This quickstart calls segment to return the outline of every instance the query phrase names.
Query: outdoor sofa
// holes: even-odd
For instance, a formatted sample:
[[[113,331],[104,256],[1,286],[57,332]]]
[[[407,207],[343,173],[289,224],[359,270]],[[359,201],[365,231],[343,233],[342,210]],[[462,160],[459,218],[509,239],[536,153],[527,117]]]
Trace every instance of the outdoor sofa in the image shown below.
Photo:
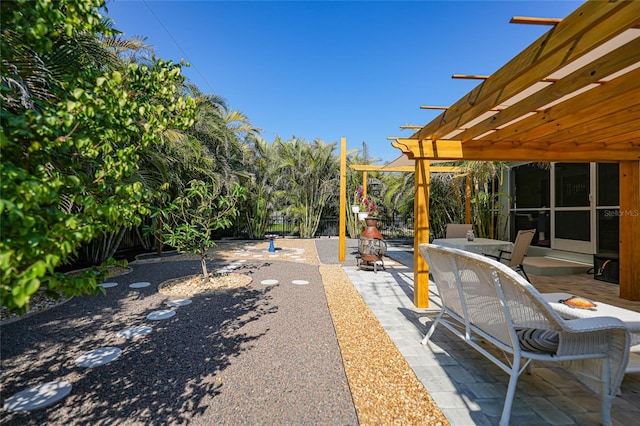
[[[500,425],[508,425],[518,379],[532,361],[555,362],[567,368],[579,380],[601,397],[601,421],[603,425],[611,425],[610,413],[612,401],[619,389],[628,362],[630,338],[623,322],[613,317],[566,320],[560,317],[542,297],[536,289],[513,269],[490,258],[466,251],[428,244],[419,244],[420,253],[428,264],[442,301],[442,310],[423,339],[423,344],[428,342],[437,325],[441,324],[481,353],[510,375]],[[488,342],[498,350],[490,351],[481,341]]]

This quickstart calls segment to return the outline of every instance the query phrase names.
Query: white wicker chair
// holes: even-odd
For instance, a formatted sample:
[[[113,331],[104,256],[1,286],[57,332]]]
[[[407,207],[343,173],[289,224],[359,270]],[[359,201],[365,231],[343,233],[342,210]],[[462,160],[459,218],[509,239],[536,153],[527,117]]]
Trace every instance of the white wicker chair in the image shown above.
[[[433,323],[423,341],[423,345],[428,342],[437,325],[441,324],[472,346],[510,375],[500,425],[508,425],[519,375],[525,370],[532,360],[558,362],[576,375],[579,380],[602,398],[601,415],[603,425],[611,425],[610,411],[612,401],[621,385],[629,354],[629,334],[623,322],[616,318],[606,317],[572,320],[565,320],[556,313],[533,286],[508,266],[484,256],[465,251],[428,244],[421,244],[418,249],[428,264],[442,300],[442,311]],[[550,351],[537,351],[527,347],[519,333],[523,330],[549,330],[557,337],[557,347]],[[504,356],[498,357],[479,344],[477,339],[482,339],[500,349]]]

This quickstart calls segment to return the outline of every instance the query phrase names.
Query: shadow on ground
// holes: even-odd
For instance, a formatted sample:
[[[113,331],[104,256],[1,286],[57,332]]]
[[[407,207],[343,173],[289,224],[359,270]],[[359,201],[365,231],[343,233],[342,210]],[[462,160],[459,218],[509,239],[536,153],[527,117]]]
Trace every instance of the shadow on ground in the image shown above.
[[[61,424],[70,422],[82,424],[118,424],[134,422],[140,424],[185,424],[205,411],[209,401],[217,395],[224,383],[218,376],[234,359],[250,349],[268,330],[249,327],[263,316],[278,312],[268,296],[272,288],[246,288],[230,292],[194,297],[191,305],[177,308],[175,317],[162,321],[148,321],[145,316],[154,310],[165,309],[167,297],[157,293],[157,281],[148,289],[134,290],[128,288],[128,283],[144,280],[152,281],[159,274],[180,275],[180,270],[190,275],[200,262],[173,263],[169,270],[161,265],[142,265],[129,275],[115,278],[121,284],[106,295],[77,297],[62,305],[40,314],[2,327],[1,341],[2,369],[2,400],[28,387],[51,381],[66,380],[72,384],[73,391],[63,402],[48,408],[26,413],[2,413],[2,424]],[[85,352],[105,346],[116,346],[123,350],[121,356],[110,364],[92,368],[79,368],[73,361]],[[129,340],[117,337],[116,333],[124,328],[137,325],[151,326],[154,331],[145,337]]]

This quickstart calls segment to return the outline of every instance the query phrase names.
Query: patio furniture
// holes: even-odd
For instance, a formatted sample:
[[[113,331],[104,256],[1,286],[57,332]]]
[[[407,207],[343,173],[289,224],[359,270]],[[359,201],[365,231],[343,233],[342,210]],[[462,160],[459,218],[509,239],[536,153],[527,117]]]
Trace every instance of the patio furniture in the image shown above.
[[[491,253],[483,253],[486,255],[506,264],[517,272],[521,273],[527,281],[530,281],[524,269],[523,264],[524,258],[535,233],[535,229],[531,229],[527,230],[520,230],[518,233],[514,242],[512,251],[500,250],[498,257]]]
[[[467,232],[472,230],[472,224],[456,224],[450,223],[446,225],[446,239],[453,238],[466,238]]]
[[[573,373],[583,383],[601,397],[601,421],[603,425],[611,425],[611,405],[621,384],[629,356],[630,338],[624,323],[617,318],[607,317],[567,320],[562,318],[530,283],[508,266],[490,258],[470,252],[427,244],[419,244],[419,251],[428,264],[442,301],[442,310],[423,339],[423,345],[428,342],[437,325],[441,324],[510,375],[500,425],[508,425],[519,375],[528,367],[532,360],[557,363]],[[494,351],[481,341],[486,342],[499,351]]]
[[[513,247],[513,243],[506,241],[484,238],[473,238],[475,239],[469,242],[466,237],[464,238],[453,238],[437,239],[433,240],[433,244],[451,248],[455,248],[480,254],[489,253],[499,256],[500,251],[511,251]]]
[[[541,295],[560,316],[567,319],[590,318],[595,318],[605,316],[619,318],[625,325],[630,334],[630,359],[626,369],[626,373],[640,373],[640,312],[633,311],[593,300],[596,306],[592,309],[582,309],[573,307],[561,301],[566,300],[576,295],[565,293],[542,293]]]

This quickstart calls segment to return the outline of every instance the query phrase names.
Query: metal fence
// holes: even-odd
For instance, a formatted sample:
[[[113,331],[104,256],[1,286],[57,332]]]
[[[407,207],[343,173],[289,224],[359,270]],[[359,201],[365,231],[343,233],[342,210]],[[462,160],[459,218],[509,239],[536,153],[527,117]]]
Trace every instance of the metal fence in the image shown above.
[[[379,220],[378,227],[381,233],[385,239],[406,238],[413,238],[414,234],[414,226],[413,219],[406,220],[399,218],[393,218],[395,219],[383,220]]]
[[[399,218],[393,219],[379,219],[377,226],[381,233],[385,239],[402,238],[412,238],[414,234],[413,221],[407,221]],[[334,236],[339,236],[339,217],[323,217],[320,221],[315,237]],[[288,228],[284,228],[282,229],[295,230],[292,225]],[[294,235],[285,233],[283,235]],[[275,232],[277,235],[281,235]]]
[[[273,234],[284,237],[285,236],[291,236],[297,234],[297,228],[294,222],[291,218],[284,214],[277,213],[271,215],[271,218],[267,225],[266,230],[266,234]]]
[[[267,225],[267,234],[274,234],[280,236],[295,236],[299,234],[298,229],[295,222],[285,214],[273,214]],[[320,219],[318,228],[315,235],[316,237],[325,236],[338,236],[339,218],[337,217],[324,217]]]

